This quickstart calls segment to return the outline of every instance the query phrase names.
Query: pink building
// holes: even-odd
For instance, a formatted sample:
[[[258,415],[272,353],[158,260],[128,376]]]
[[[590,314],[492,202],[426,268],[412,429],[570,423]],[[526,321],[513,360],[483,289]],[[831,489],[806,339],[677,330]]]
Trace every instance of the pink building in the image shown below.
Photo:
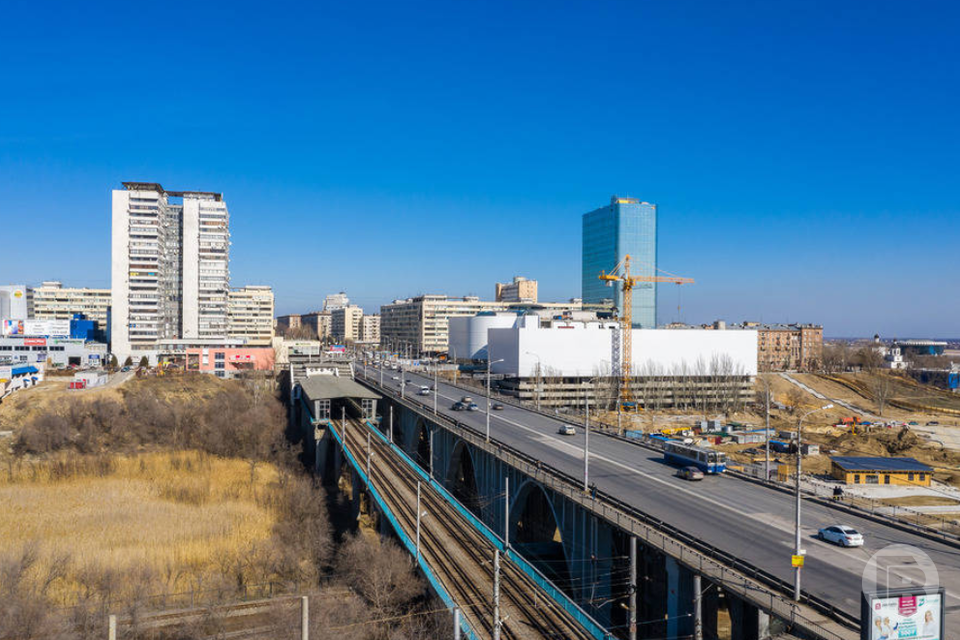
[[[197,371],[205,373],[211,373],[222,378],[231,378],[244,371],[272,371],[274,367],[274,351],[272,347],[219,346],[212,345],[208,347],[192,347],[186,349],[186,358],[185,367],[187,371]]]

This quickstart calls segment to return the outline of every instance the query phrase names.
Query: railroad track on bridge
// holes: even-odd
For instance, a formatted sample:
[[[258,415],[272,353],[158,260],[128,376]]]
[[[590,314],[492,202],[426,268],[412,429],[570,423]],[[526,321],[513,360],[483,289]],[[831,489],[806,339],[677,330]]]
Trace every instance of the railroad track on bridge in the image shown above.
[[[421,507],[430,514],[421,521],[421,554],[428,562],[434,573],[461,608],[471,628],[491,638],[493,631],[493,583],[494,545],[427,483],[422,482],[418,474],[406,464],[391,447],[371,433],[370,444],[374,462],[369,466],[373,486],[390,504],[392,512],[411,539],[415,536],[417,482],[421,481]],[[518,640],[551,639],[587,639],[593,637],[563,609],[542,593],[539,586],[518,567],[502,557],[500,594],[501,638]],[[358,463],[366,459],[368,426],[351,420],[342,436]]]

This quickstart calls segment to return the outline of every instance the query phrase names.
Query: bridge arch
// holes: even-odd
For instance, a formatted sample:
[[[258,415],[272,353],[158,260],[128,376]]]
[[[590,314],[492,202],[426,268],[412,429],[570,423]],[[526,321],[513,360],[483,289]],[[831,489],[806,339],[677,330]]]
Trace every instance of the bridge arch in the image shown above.
[[[475,463],[472,451],[464,441],[458,439],[453,449],[448,467],[447,484],[454,496],[468,509],[477,516],[482,516],[481,509],[481,502]]]
[[[526,478],[516,492],[510,508],[509,532],[511,545],[557,586],[565,592],[570,593],[571,575],[569,560],[563,539],[561,524],[550,497],[539,483]]]

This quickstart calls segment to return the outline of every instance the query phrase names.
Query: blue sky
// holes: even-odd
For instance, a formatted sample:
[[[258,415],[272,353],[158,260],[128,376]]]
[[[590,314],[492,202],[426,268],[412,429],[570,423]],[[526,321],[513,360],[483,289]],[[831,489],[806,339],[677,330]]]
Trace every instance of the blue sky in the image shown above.
[[[316,309],[325,294],[343,289],[370,312],[389,299],[422,293],[493,295],[493,282],[519,274],[540,280],[541,299],[579,296],[580,215],[619,194],[639,197],[660,205],[660,268],[698,280],[683,290],[680,318],[692,322],[750,319],[821,322],[827,335],[958,336],[957,242],[960,183],[960,5],[948,2],[631,2],[612,3],[153,3],[5,3],[0,32],[0,281],[33,283],[54,278],[79,287],[109,285],[110,190],[124,180],[158,181],[168,188],[224,191],[231,212],[233,285],[271,283],[280,313]],[[661,322],[678,318],[676,287],[661,289]]]

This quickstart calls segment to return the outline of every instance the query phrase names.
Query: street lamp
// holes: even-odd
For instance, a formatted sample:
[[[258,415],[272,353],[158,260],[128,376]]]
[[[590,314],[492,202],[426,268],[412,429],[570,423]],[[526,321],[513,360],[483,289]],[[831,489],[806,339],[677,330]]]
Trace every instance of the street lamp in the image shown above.
[[[499,359],[492,362],[489,358],[489,346],[488,348],[487,386],[486,413],[486,442],[490,442],[490,422],[491,400],[491,370],[492,364],[501,362],[505,359]]]
[[[538,362],[537,367],[537,403],[536,405],[537,411],[540,411],[541,405],[542,379],[541,381],[541,359],[539,355],[533,352],[527,351],[526,354],[531,355],[537,358]]]
[[[808,416],[819,411],[828,410],[833,408],[833,404],[827,404],[803,414],[798,422],[797,438],[796,442],[797,450],[795,493],[795,556],[801,556],[801,477],[802,455],[801,451],[802,425],[804,419]],[[799,602],[801,594],[801,588],[800,584],[801,576],[801,567],[798,563],[795,567],[794,594],[794,600]]]

